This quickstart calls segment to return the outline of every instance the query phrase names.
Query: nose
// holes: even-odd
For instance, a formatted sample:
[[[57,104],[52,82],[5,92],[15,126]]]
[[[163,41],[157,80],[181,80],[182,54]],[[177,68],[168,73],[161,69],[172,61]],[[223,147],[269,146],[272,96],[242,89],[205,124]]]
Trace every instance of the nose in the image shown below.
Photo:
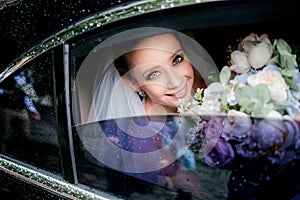
[[[183,84],[184,80],[183,76],[180,74],[175,70],[171,67],[170,66],[167,74],[168,77],[167,86],[169,89],[174,89],[179,87]]]

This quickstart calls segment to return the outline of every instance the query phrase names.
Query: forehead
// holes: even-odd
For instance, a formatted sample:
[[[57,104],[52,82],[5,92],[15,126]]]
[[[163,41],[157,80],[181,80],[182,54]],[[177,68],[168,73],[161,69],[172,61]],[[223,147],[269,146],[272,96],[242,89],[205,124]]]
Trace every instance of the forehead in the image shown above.
[[[142,40],[134,49],[136,50],[141,49],[155,49],[159,50],[171,51],[172,53],[180,47],[179,41],[177,39],[173,34],[168,33],[168,34],[159,35],[150,37]]]
[[[153,36],[153,37],[142,40],[135,48],[135,49],[131,54],[130,58],[129,58],[134,65],[155,64],[167,64],[170,58],[177,50],[181,49],[181,48],[180,44],[175,36],[171,34],[165,34],[163,35]]]

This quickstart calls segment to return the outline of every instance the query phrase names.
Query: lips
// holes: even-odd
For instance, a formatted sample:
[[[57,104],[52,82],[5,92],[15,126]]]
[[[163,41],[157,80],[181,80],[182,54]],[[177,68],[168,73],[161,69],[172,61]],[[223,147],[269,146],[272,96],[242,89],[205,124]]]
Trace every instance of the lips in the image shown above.
[[[178,88],[180,89],[172,92],[174,93],[170,94],[167,94],[167,95],[177,99],[181,99],[185,97],[187,93],[188,89],[187,91],[187,83],[186,85],[185,83],[183,88]]]

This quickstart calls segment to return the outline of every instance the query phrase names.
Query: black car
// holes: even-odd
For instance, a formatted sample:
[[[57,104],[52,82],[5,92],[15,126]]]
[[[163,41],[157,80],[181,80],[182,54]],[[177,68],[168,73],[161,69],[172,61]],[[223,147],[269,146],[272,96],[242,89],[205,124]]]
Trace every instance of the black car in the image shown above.
[[[2,59],[0,75],[0,175],[1,193],[9,199],[180,199],[300,199],[300,129],[299,117],[300,109],[298,87],[300,87],[298,61],[300,45],[296,2],[275,0],[251,1],[230,0],[226,1],[150,0],[146,1],[126,1],[104,6],[104,9],[94,9],[88,16],[84,15],[55,32],[46,31],[38,41],[31,40],[30,47]],[[106,68],[114,64],[120,74],[126,77],[119,87],[123,87],[128,78],[117,66],[123,66],[125,62],[114,63],[111,58],[117,58],[132,46],[132,41],[138,40],[158,34],[175,34],[184,50],[194,49],[208,55],[209,60],[204,60],[198,68],[197,52],[188,59],[194,68],[195,77],[200,78],[196,85],[204,90],[196,90],[192,104],[179,104],[178,113],[153,115],[119,115],[120,110],[127,109],[126,99],[117,92],[114,87],[102,83]],[[273,72],[264,82],[257,74]],[[2,5],[19,8],[20,4],[8,1]],[[170,159],[160,154],[163,149],[174,156]],[[215,64],[212,71],[205,68],[203,63]],[[100,112],[115,112],[105,119]],[[89,1],[89,5],[99,6],[99,1]],[[108,94],[100,93],[102,85],[108,90]],[[133,91],[141,99],[145,98],[140,91]],[[97,108],[98,101],[109,100]],[[157,140],[162,140],[162,146],[157,146]],[[72,9],[59,11],[72,13]],[[149,149],[143,149],[149,144]]]

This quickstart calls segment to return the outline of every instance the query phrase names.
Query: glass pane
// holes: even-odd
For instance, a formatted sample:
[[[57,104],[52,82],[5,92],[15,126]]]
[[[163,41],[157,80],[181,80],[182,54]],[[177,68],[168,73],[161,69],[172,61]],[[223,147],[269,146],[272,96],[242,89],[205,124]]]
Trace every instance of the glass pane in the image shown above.
[[[224,170],[208,166],[204,159],[199,154],[202,142],[198,140],[191,144],[187,141],[193,135],[188,133],[192,125],[178,116],[157,116],[155,119],[146,117],[125,118],[114,120],[110,120],[76,126],[75,131],[79,133],[76,137],[77,144],[76,155],[78,178],[79,182],[102,190],[116,194],[129,199],[139,199],[145,196],[150,199],[226,199],[227,193],[227,185],[231,171],[229,170]]]
[[[194,152],[188,148],[188,140],[185,135],[191,127],[186,124],[182,127],[177,111],[177,102],[179,98],[187,99],[191,98],[195,88],[204,87],[216,77],[218,69],[205,49],[189,36],[175,31],[162,28],[134,29],[132,33],[124,33],[125,38],[120,34],[112,37],[101,43],[84,59],[79,55],[73,59],[74,69],[79,69],[74,81],[75,90],[72,101],[74,124],[75,154],[79,182],[128,198],[138,199],[139,195],[147,195],[151,199],[156,199],[163,196],[168,199],[189,199],[193,198],[202,199],[208,195],[226,198],[226,183],[229,177],[229,172],[210,168],[201,161],[195,158]],[[136,52],[149,55],[138,55],[139,58],[151,58],[142,63],[137,60],[133,62],[141,67],[126,68],[126,60],[122,60],[132,52]],[[211,194],[209,192],[211,186],[218,187],[218,192]],[[148,46],[148,38],[155,38],[153,45]],[[127,35],[135,35],[135,39],[131,38],[126,40]],[[203,185],[205,174],[207,181],[208,185]],[[222,184],[218,183],[220,175],[223,179]],[[171,85],[172,89],[166,90],[166,85]],[[136,44],[138,46],[136,51],[132,51]],[[144,46],[139,46],[141,43],[146,45],[144,52]],[[145,36],[147,42],[142,43]],[[151,103],[149,111],[147,105]],[[166,81],[165,77],[172,81]],[[135,118],[131,116],[141,116]]]
[[[6,79],[1,85],[0,105],[1,131],[1,151],[6,154],[22,161],[56,173],[61,173],[59,150],[57,134],[57,128],[56,115],[54,103],[54,88],[53,71],[50,52],[29,63],[26,69]]]
[[[262,43],[268,49],[262,57],[269,56],[260,67],[245,72],[230,70],[226,65],[234,65],[233,57],[237,62],[243,60],[243,56],[235,58],[232,54],[239,46],[241,32],[235,33],[235,29],[227,33],[228,41],[220,37],[220,30],[206,35],[217,34],[208,40],[208,48],[203,49],[187,40],[180,40],[180,51],[173,51],[167,48],[173,45],[159,46],[168,42],[169,37],[156,43],[151,40],[138,39],[138,44],[132,45],[133,37],[139,37],[140,31],[130,35],[130,40],[127,44],[126,37],[115,37],[110,41],[105,41],[94,49],[85,59],[81,58],[80,66],[76,65],[78,72],[74,79],[74,88],[76,100],[72,99],[73,106],[75,150],[78,178],[78,182],[119,195],[127,199],[139,199],[143,196],[152,199],[164,198],[169,199],[264,199],[272,197],[291,198],[299,194],[299,177],[300,139],[299,122],[293,118],[299,116],[299,70],[297,65],[299,50],[298,42],[288,35],[284,34],[279,37],[285,36],[294,42],[292,55],[287,44],[283,40],[267,39],[266,35],[245,34],[251,40],[244,43],[245,47],[253,48]],[[178,68],[187,59],[192,65],[194,74],[193,97],[185,102],[178,100],[187,97],[183,84],[176,85],[176,78],[164,82],[161,78],[176,77],[180,80]],[[217,69],[205,50],[215,48],[221,44],[223,48],[216,48],[218,52],[213,54],[221,64]],[[257,87],[252,86],[247,78],[253,75],[262,75],[271,71],[275,73],[261,78]],[[203,40],[202,30],[188,32],[199,41]],[[168,103],[173,102],[170,97],[178,101],[179,113],[173,111]],[[249,56],[249,63],[256,64],[261,61],[250,56],[246,50],[241,54]],[[157,95],[160,85],[169,88],[161,91],[161,96]],[[171,52],[170,59],[162,64],[163,58]],[[148,31],[141,33],[150,37],[153,32]],[[160,51],[160,55],[155,57],[153,49]],[[164,108],[166,112],[160,114],[158,108]],[[156,91],[150,92],[149,88],[155,86]],[[274,30],[266,32],[274,35]],[[149,101],[153,107],[147,108]],[[133,60],[134,55],[139,55],[137,59]],[[290,183],[283,186],[282,182]],[[272,84],[277,85],[269,89]],[[155,103],[161,107],[154,107]],[[195,90],[200,87],[204,90]],[[249,32],[248,27],[244,31]],[[186,57],[182,56],[186,51]],[[276,95],[272,97],[273,91]],[[216,38],[220,38],[216,43]]]

